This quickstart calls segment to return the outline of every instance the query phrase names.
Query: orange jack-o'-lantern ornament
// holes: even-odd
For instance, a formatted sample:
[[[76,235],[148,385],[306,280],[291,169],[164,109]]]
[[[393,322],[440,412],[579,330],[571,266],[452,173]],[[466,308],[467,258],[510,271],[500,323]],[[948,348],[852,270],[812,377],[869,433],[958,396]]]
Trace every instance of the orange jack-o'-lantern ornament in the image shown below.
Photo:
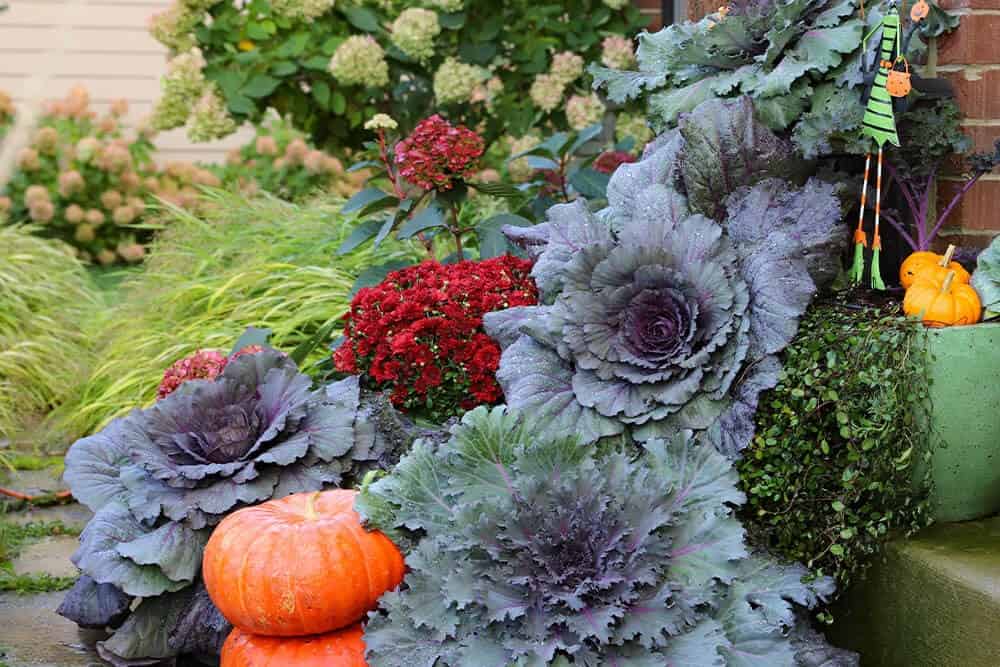
[[[928,3],[924,0],[920,0],[911,8],[910,15],[911,20],[915,23],[919,23],[929,15],[930,7]]]
[[[911,92],[912,86],[908,63],[903,56],[899,56],[887,73],[886,88],[890,95],[898,98],[905,97]],[[905,69],[902,71],[894,68],[901,60]]]

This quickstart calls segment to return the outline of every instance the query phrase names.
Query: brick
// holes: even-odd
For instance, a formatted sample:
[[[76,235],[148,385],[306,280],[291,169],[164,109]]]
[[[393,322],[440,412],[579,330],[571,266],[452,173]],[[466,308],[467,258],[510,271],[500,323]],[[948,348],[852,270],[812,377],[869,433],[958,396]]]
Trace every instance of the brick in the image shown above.
[[[1000,0],[941,0],[938,5],[943,9],[948,10],[967,9],[990,10],[1000,10]]]
[[[688,0],[687,6],[688,14],[688,18],[693,21],[697,21],[705,17],[705,16],[718,10],[721,5],[726,4],[724,0]]]
[[[1000,68],[983,69],[979,68],[966,68],[960,71],[941,72],[940,76],[949,80],[955,88],[956,100],[966,117],[972,119],[1000,119],[1000,84]]]
[[[1000,63],[1000,14],[982,14],[974,13],[963,16],[958,30],[941,37],[938,42],[938,55],[940,64],[993,64]]]
[[[972,152],[993,152],[995,149],[995,142],[1000,139],[1000,118],[995,125],[974,125],[964,124],[962,128],[965,134],[973,140]]]
[[[660,14],[662,7],[662,0],[636,0],[633,4],[643,10],[652,10]]]
[[[947,223],[949,227],[960,227],[965,230],[987,230],[1000,233],[1000,180],[990,180],[982,179],[965,195],[950,215]],[[940,215],[961,187],[963,183],[954,181],[940,181],[938,189],[938,197],[937,208]]]

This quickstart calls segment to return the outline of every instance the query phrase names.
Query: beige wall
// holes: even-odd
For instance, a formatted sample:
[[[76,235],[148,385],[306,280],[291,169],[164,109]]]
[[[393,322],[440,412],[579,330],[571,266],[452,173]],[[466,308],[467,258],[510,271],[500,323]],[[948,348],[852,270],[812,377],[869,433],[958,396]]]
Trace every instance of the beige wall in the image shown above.
[[[8,11],[0,13],[0,90],[8,91],[19,105],[27,104],[30,96],[39,95],[44,99],[63,96],[77,83],[87,86],[95,107],[102,111],[116,97],[129,100],[132,120],[149,113],[159,93],[159,78],[165,69],[166,50],[146,33],[146,23],[149,16],[170,4],[163,0],[10,0]],[[247,131],[214,144],[191,144],[180,129],[160,135],[157,141],[159,161],[174,160],[220,161],[227,150],[245,140]]]

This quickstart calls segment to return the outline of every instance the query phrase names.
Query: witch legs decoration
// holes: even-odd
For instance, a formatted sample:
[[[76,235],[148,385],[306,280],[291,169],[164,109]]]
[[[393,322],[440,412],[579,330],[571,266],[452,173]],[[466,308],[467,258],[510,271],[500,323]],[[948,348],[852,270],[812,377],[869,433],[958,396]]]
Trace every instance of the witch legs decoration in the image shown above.
[[[897,61],[901,58],[899,51],[900,20],[895,2],[891,2],[885,17],[864,40],[865,45],[876,31],[882,30],[878,71],[873,81],[862,124],[862,134],[874,140],[878,147],[876,178],[876,194],[874,227],[871,246],[870,283],[872,288],[883,290],[885,285],[880,273],[880,260],[881,242],[880,231],[883,149],[886,142],[899,147],[900,142],[896,128],[891,97],[897,96],[895,89],[891,95],[886,85]],[[855,253],[849,277],[854,284],[861,284],[864,273],[864,250],[868,245],[864,225],[872,154],[868,153],[865,167],[858,225],[854,235]]]

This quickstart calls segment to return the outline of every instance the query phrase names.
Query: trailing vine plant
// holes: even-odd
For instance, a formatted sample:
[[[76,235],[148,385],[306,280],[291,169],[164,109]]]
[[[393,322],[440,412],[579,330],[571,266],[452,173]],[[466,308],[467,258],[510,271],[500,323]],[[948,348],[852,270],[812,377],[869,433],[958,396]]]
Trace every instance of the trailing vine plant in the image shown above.
[[[741,487],[749,499],[742,512],[752,542],[781,556],[804,563],[817,574],[836,578],[840,591],[861,577],[890,536],[909,535],[928,525],[929,467],[919,465],[931,455],[924,417],[928,398],[925,351],[917,325],[898,316],[898,304],[851,306],[841,297],[814,305],[801,321],[799,333],[784,354],[784,365],[777,386],[762,395],[756,418],[757,432],[738,466]],[[915,469],[926,471],[915,482]]]

